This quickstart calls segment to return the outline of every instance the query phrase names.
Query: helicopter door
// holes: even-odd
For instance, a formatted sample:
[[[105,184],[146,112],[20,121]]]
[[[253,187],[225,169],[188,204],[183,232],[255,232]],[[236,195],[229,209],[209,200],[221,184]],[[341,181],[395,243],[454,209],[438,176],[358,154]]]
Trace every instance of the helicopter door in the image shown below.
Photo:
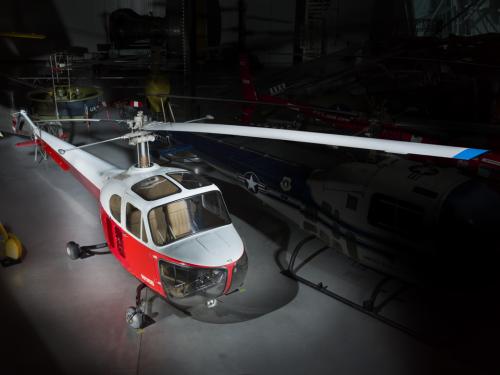
[[[134,274],[151,286],[155,288],[155,263],[153,259],[153,253],[148,246],[148,237],[142,212],[132,204],[128,202],[126,204],[126,228],[129,233],[124,232],[123,237],[128,262],[131,267]]]

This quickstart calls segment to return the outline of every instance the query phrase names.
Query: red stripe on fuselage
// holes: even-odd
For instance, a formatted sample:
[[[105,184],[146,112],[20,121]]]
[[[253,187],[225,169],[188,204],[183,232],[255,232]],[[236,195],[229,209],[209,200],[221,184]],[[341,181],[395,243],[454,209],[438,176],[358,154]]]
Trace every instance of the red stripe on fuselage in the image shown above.
[[[99,188],[96,186],[75,168],[71,166],[70,171],[77,180],[98,200],[99,200],[100,192]]]
[[[59,155],[59,153],[52,148],[45,142],[42,139],[42,142],[44,149],[47,153],[64,171],[68,171],[72,173],[72,174],[86,189],[90,191],[93,196],[97,199],[99,199],[100,192],[99,188],[95,185],[81,173],[64,159]]]
[[[53,149],[45,142],[42,141],[44,150],[64,171],[68,171],[70,168],[69,164]]]

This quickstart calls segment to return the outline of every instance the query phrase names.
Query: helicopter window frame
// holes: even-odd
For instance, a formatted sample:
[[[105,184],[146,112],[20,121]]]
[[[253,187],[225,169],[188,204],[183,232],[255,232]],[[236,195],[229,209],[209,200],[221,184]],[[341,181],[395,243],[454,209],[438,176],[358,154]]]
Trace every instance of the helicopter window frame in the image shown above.
[[[125,217],[125,224],[127,231],[135,237],[143,242],[148,243],[148,237],[146,231],[146,226],[143,215],[142,211],[135,206],[135,205],[130,202],[126,202]],[[139,213],[139,218],[134,220],[134,223],[131,223],[131,216],[137,212]],[[132,225],[137,226],[136,228],[131,228]],[[131,208],[135,211],[129,211],[129,208]]]
[[[375,193],[371,198],[368,214],[368,222],[373,225],[397,234],[417,238],[419,234],[419,230],[424,225],[425,213],[424,208],[416,204],[398,199],[379,193]]]
[[[148,211],[147,217],[152,241],[156,246],[161,247],[169,245],[179,240],[210,230],[232,224],[228,209],[221,192],[218,190],[211,190],[179,199],[166,203],[154,207]],[[175,231],[168,221],[169,213],[164,211],[164,208],[168,210],[167,206],[181,202],[185,202],[201,196],[200,202],[203,202],[204,195],[213,193],[216,194],[221,205],[223,216],[219,218],[225,223],[218,225],[205,227],[202,229],[196,229],[195,221],[191,218],[192,212],[191,213],[192,207],[186,207],[188,215],[190,219],[189,225],[191,225],[189,232],[181,233],[181,236],[176,235]],[[161,232],[154,228],[158,228],[158,223],[152,224],[152,216],[154,213],[154,221],[158,221],[157,213],[159,208],[161,213],[160,219],[164,222],[159,226],[165,226],[164,231]],[[202,203],[204,209],[208,211],[213,215],[216,215],[205,207]],[[158,243],[157,239],[161,239]]]
[[[137,182],[131,186],[131,190],[137,195],[143,199],[147,201],[155,201],[173,195],[180,193],[183,190],[172,181],[168,178],[160,174],[158,174],[146,178],[141,180]],[[152,185],[144,187],[140,185],[146,185],[151,184]],[[156,191],[159,187],[160,191]]]
[[[121,223],[122,203],[122,198],[121,196],[117,194],[112,194],[109,200],[109,207],[111,215],[118,223]],[[118,198],[118,200],[114,202],[112,202],[113,198],[116,198],[114,197]]]
[[[192,190],[213,185],[213,183],[208,180],[189,171],[178,171],[172,172],[166,174],[169,178],[173,180],[183,188],[183,189]],[[189,177],[185,181],[183,177],[185,175]],[[178,179],[180,175],[182,178]]]
[[[142,211],[141,213],[141,238],[144,243],[148,243],[148,237],[146,227],[145,219],[146,218],[142,217]]]

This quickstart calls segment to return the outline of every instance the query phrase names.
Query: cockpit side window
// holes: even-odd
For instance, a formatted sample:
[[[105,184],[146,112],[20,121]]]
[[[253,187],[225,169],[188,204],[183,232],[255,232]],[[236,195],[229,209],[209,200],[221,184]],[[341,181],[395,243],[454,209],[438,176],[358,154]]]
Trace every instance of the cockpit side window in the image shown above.
[[[119,222],[121,221],[121,198],[119,195],[113,194],[110,199],[109,204],[110,211],[113,217]]]
[[[145,179],[137,183],[132,186],[132,191],[137,194],[142,198],[148,201],[151,201],[166,197],[170,195],[175,194],[181,191],[176,185],[163,176],[157,175]]]
[[[142,238],[141,235],[141,230],[143,230],[144,225],[142,225],[141,215],[141,211],[131,204],[127,202],[126,211],[126,227],[132,234],[138,238]]]
[[[149,212],[148,217],[153,241],[157,246],[162,246],[172,241],[173,239],[168,228],[169,224],[167,222],[167,215],[164,211],[166,208],[166,206],[161,206],[153,209]]]

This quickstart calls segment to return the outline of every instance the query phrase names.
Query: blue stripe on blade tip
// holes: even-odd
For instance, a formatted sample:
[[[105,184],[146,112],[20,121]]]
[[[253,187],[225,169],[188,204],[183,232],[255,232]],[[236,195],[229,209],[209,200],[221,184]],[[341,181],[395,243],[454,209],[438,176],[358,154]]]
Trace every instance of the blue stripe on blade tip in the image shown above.
[[[488,152],[488,150],[480,149],[474,149],[470,148],[464,150],[457,154],[452,157],[456,159],[466,160],[470,160],[487,152]]]

